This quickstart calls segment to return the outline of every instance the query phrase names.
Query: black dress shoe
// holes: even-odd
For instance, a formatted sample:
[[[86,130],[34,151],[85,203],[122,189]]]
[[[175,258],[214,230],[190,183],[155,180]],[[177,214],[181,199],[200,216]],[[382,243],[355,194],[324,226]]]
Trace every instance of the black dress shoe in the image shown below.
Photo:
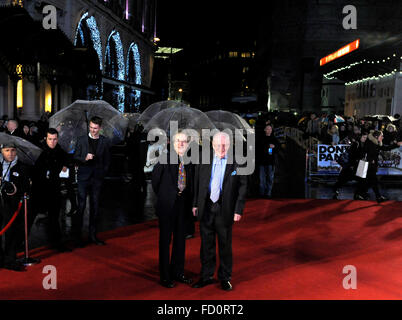
[[[189,234],[185,236],[185,239],[189,239],[194,238],[194,235],[193,234]]]
[[[229,291],[233,289],[233,288],[230,282],[228,281],[221,281],[221,288],[226,291]]]
[[[104,241],[100,240],[96,237],[91,237],[90,239],[90,243],[93,243],[99,246],[103,246],[107,244]]]
[[[174,281],[170,280],[161,280],[160,284],[164,287],[168,288],[172,288],[176,286],[175,285]]]
[[[183,275],[182,275],[175,277],[175,280],[179,282],[187,284],[190,284],[194,281],[190,278],[188,278]]]
[[[383,196],[380,196],[376,198],[377,202],[380,203],[385,202],[383,201],[388,201],[389,199]]]
[[[16,261],[14,262],[4,263],[3,269],[4,268],[10,270],[19,272],[26,271],[25,266],[22,264]]]
[[[340,191],[335,190],[333,195],[332,199],[337,200],[338,200],[339,192]]]
[[[205,280],[201,279],[193,285],[193,288],[201,288],[214,283],[214,279],[209,279]]]
[[[355,194],[354,196],[354,200],[368,200],[366,199],[361,195],[359,194]]]

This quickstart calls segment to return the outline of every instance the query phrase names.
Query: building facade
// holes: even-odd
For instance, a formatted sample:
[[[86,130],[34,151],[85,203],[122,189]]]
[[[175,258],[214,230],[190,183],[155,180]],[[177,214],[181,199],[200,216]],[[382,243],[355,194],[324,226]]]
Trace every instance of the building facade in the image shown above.
[[[274,2],[272,9],[272,25],[263,24],[263,31],[272,26],[272,37],[266,42],[266,46],[270,47],[272,59],[268,82],[270,83],[269,96],[271,110],[278,110],[298,112],[309,111],[321,112],[323,109],[335,111],[344,108],[345,100],[325,95],[329,86],[333,86],[333,90],[337,91],[342,90],[338,83],[323,81],[323,71],[319,64],[320,58],[324,57],[356,39],[361,39],[362,46],[369,47],[385,39],[402,31],[402,26],[400,18],[402,11],[402,5],[400,1],[385,0],[381,1],[359,0],[353,2],[342,0],[284,0]],[[357,29],[344,29],[343,22],[347,14],[343,13],[344,8],[352,4],[356,9]]]
[[[18,38],[8,48],[0,49],[0,114],[6,114],[11,118],[17,116],[21,119],[36,120],[46,111],[53,113],[70,104],[77,99],[91,100],[103,99],[122,112],[137,112],[145,106],[152,92],[150,88],[153,70],[156,30],[156,0],[50,0],[44,1],[2,0],[0,11],[12,18],[2,20],[10,25],[6,33],[3,27],[3,39],[9,32]],[[51,11],[46,11],[49,5],[56,10],[56,30],[44,26],[51,15]],[[21,51],[29,51],[25,56],[18,53]]]

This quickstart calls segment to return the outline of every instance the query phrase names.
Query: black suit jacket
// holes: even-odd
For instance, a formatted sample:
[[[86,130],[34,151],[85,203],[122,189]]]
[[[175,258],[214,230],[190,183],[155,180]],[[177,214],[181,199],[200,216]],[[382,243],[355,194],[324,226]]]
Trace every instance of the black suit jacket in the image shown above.
[[[17,194],[10,196],[3,192],[3,198],[6,205],[13,210],[16,209],[20,200],[23,199],[24,193],[29,193],[30,189],[30,172],[28,167],[17,160],[17,164],[10,169],[10,181],[15,185],[17,189]],[[0,170],[0,178],[2,174],[2,170]],[[1,164],[0,167],[1,169]]]
[[[245,203],[247,192],[247,177],[244,175],[238,175],[237,170],[240,166],[234,163],[232,164],[227,163],[225,168],[224,179],[222,185],[222,190],[220,195],[222,203],[222,212],[226,225],[230,225],[234,223],[234,214],[236,213],[242,215]],[[193,207],[198,207],[198,219],[200,222],[205,211],[205,206],[208,199],[209,191],[209,187],[212,171],[212,158],[209,164],[199,164],[195,170]]]
[[[162,164],[158,163],[153,167],[152,178],[152,187],[157,196],[156,214],[160,217],[174,216],[177,213],[173,211],[175,201],[178,196],[178,182],[179,164]],[[185,165],[186,179],[186,187],[181,196],[185,198],[186,204],[186,211],[189,211],[189,216],[191,213],[191,207],[193,195],[193,188],[194,164]],[[168,155],[168,161],[170,161],[170,155]]]
[[[84,160],[89,152],[89,139],[88,135],[83,135],[85,136],[80,136],[77,140],[76,146],[74,154],[74,160],[76,160],[79,166],[78,172],[77,174],[78,180],[84,180],[89,179],[93,174],[95,178],[102,179],[106,174],[108,170],[110,163],[111,159],[110,152],[110,144],[109,139],[104,136],[100,135],[98,144],[94,159],[96,165],[92,166],[88,166],[87,161]]]

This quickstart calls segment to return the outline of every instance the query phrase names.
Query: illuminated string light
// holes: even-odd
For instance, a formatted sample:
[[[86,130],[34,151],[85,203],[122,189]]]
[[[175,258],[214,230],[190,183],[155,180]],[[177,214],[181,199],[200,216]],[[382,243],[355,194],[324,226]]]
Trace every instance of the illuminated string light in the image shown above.
[[[117,61],[118,70],[117,71],[117,79],[125,81],[125,69],[124,58],[123,47],[120,36],[119,32],[114,30],[109,36],[108,38],[106,52],[107,61],[111,59],[110,50],[110,39],[112,38],[115,44]],[[124,108],[125,94],[123,85],[119,85],[118,100],[118,109],[120,112],[124,112]],[[114,73],[112,76],[116,76]]]
[[[135,78],[135,84],[142,85],[141,69],[140,54],[138,49],[138,45],[134,43],[131,43],[131,44],[128,51],[127,58],[126,69],[126,73],[127,79],[129,78],[130,62],[131,62],[130,57],[130,53],[132,52],[134,58]],[[139,90],[135,90],[135,95],[136,101],[134,106],[137,111],[139,110],[140,105],[141,91]]]
[[[357,84],[371,80],[377,80],[388,77],[393,76],[396,74],[396,69],[394,69],[394,71],[376,76],[369,77],[354,81],[348,82],[345,83],[345,86],[348,86]],[[402,72],[400,73],[401,75],[402,73]]]
[[[77,44],[78,36],[80,36],[81,42],[84,46],[88,46],[89,44],[90,43],[86,43],[82,25],[83,21],[85,21],[89,29],[92,42],[94,48],[97,53],[99,61],[99,66],[100,70],[103,70],[102,55],[102,49],[99,30],[97,26],[96,19],[92,16],[88,18],[89,14],[87,12],[82,15],[82,16],[78,24],[78,26],[76,32],[74,43],[75,47]]]
[[[332,80],[336,78],[334,75],[339,72],[343,71],[347,69],[350,69],[355,66],[358,65],[365,63],[368,64],[373,64],[377,63],[377,64],[381,63],[380,60],[374,60],[370,61],[370,60],[363,59],[363,60],[356,62],[352,63],[347,66],[342,67],[327,73],[323,75],[325,79],[330,80]],[[386,62],[386,60],[390,60],[391,58],[392,57],[388,57],[383,59],[382,58],[382,62]],[[392,56],[393,57],[397,57],[396,56],[395,52]],[[402,56],[399,58],[402,59]],[[356,81],[360,81],[362,80],[358,80]],[[396,70],[395,68],[394,72]]]

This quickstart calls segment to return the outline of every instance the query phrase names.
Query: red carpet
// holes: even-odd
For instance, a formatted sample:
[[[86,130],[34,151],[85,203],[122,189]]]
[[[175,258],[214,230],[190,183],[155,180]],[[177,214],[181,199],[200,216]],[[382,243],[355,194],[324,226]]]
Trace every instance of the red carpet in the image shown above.
[[[41,264],[29,267],[27,272],[21,273],[0,269],[0,299],[133,299],[137,300],[160,299],[178,300],[253,299],[259,300],[278,299],[402,299],[402,211],[400,202],[390,201],[380,205],[371,201],[356,201],[314,200],[248,200],[242,221],[234,226],[233,235],[234,268],[233,279],[234,291],[223,292],[217,284],[200,289],[194,289],[180,283],[173,289],[162,288],[158,283],[158,230],[156,221],[126,227],[103,233],[102,238],[107,240],[107,246],[99,247],[93,245],[67,253],[57,253],[46,248],[40,248],[32,251],[31,256],[43,259]],[[196,280],[200,269],[199,254],[200,241],[198,231],[196,237],[187,241],[186,272]],[[43,290],[42,281],[45,276],[42,272],[44,265],[54,265],[57,269],[57,290]],[[345,290],[342,285],[345,275],[342,271],[345,265],[354,265],[357,270],[357,290]]]

